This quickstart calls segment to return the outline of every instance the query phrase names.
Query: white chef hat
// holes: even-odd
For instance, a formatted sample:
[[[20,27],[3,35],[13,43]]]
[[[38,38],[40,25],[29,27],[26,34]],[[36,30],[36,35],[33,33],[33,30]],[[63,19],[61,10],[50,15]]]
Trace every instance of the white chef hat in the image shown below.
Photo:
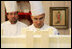
[[[4,1],[6,9],[6,12],[14,12],[18,10],[17,3],[16,1]]]
[[[42,8],[42,3],[39,1],[29,1],[30,3],[32,16],[36,16],[41,14],[44,13],[43,6]]]

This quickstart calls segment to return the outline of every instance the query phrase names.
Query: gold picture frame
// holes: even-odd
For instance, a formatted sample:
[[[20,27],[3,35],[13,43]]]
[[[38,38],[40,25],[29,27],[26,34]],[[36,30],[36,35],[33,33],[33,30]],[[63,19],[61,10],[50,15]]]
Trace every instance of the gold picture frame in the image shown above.
[[[68,25],[69,23],[68,22],[69,18],[67,17],[69,17],[68,13],[69,15],[68,11],[68,7],[50,7],[50,26],[52,26],[58,29],[68,29]]]

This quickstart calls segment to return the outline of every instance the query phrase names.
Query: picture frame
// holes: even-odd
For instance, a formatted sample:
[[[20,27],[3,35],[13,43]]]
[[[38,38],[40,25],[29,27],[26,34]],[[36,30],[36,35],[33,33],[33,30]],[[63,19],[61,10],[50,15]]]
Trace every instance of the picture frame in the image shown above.
[[[68,12],[68,7],[50,7],[50,26],[52,26],[58,29],[68,29],[69,23],[68,24],[69,16],[69,12],[68,14],[69,10]]]

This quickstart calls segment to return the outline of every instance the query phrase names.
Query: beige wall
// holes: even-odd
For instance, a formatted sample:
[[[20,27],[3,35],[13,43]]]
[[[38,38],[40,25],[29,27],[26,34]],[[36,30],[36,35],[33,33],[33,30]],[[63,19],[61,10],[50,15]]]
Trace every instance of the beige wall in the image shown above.
[[[5,13],[4,10],[5,12],[4,3],[2,0],[1,3],[1,23],[5,22]]]
[[[50,10],[49,9],[50,7],[69,7],[69,28],[71,28],[71,1],[42,1],[43,4],[43,7],[45,11],[45,15],[47,15],[45,16],[45,22],[46,24],[49,25],[49,18],[50,18],[50,15],[49,14],[50,14]],[[1,23],[5,21],[5,14],[4,11],[5,9],[4,9],[4,4],[3,1],[1,1]],[[63,29],[58,29],[60,34],[72,34],[70,33],[70,29],[63,30]],[[29,4],[26,4],[26,3],[21,5],[21,8],[22,6],[25,7],[25,9],[30,9],[30,7]],[[22,8],[22,11],[24,8]],[[22,5],[25,5],[25,6]],[[27,6],[28,5],[28,7]],[[25,4],[26,4],[26,5]],[[19,6],[20,7],[20,6]],[[20,10],[20,9],[19,10]]]
[[[46,16],[45,21],[45,23],[49,25],[49,21],[50,15],[49,16],[50,12],[49,8],[52,7],[69,7],[69,28],[71,28],[71,1],[42,1],[45,12]],[[62,29],[58,29],[61,35],[62,34],[70,34],[70,33],[69,29],[64,30]]]

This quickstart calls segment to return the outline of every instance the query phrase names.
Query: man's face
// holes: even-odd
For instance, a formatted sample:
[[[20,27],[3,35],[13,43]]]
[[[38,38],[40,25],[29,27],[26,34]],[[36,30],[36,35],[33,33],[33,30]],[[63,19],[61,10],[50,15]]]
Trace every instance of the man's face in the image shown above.
[[[10,12],[12,13],[8,13],[7,17],[11,23],[11,24],[15,24],[17,22],[18,18],[18,13],[16,12]]]
[[[45,14],[40,14],[42,15],[34,16],[31,17],[33,21],[34,26],[37,28],[41,28],[44,24],[44,22]]]

